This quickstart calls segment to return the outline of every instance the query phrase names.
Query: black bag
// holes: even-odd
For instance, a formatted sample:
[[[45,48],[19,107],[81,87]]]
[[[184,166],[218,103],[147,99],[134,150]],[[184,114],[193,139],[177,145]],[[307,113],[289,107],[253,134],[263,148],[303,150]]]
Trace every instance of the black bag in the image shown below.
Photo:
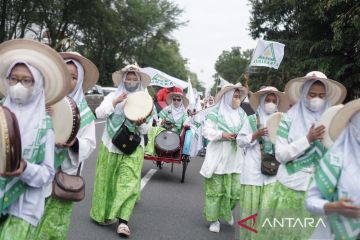
[[[272,176],[276,175],[280,164],[276,159],[274,155],[266,153],[265,154],[262,150],[261,155],[261,170],[262,174],[270,176]]]
[[[112,143],[122,152],[125,154],[129,155],[133,153],[139,145],[141,142],[141,137],[138,135],[129,131],[129,130],[124,123],[116,133],[112,139]]]

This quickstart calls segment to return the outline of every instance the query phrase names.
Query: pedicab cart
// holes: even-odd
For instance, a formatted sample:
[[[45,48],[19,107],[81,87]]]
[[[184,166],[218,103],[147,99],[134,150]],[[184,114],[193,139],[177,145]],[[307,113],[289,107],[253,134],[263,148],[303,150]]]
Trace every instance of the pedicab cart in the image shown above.
[[[190,161],[189,155],[183,154],[186,131],[188,130],[191,131],[189,127],[184,127],[179,136],[177,133],[167,130],[161,132],[155,141],[156,155],[149,155],[145,153],[144,160],[153,161],[160,170],[164,163],[171,163],[171,172],[173,172],[174,165],[182,165],[182,170],[181,183],[184,183],[186,171],[188,165]],[[179,88],[184,89],[188,87],[188,83],[182,80],[178,79],[156,69],[149,67],[147,67],[142,70],[151,76],[151,81],[150,86],[165,87],[165,88],[174,87],[174,86]],[[187,136],[187,141],[191,141],[191,136]]]
[[[185,134],[188,129],[190,131],[188,127],[184,127],[181,132],[180,137],[177,133],[167,130],[165,130],[158,135],[156,139],[155,148],[157,151],[157,155],[150,155],[144,154],[144,160],[152,161],[156,164],[159,169],[161,169],[164,163],[171,163],[171,173],[173,171],[174,164],[182,165],[182,170],[181,183],[184,183],[187,167],[190,161],[189,155],[183,154],[183,150],[185,139]],[[176,135],[178,136],[178,141],[176,136]]]

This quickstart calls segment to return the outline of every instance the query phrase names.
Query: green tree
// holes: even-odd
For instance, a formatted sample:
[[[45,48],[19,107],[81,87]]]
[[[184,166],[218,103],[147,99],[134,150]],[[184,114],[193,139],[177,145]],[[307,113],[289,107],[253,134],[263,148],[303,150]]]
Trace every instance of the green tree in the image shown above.
[[[294,77],[303,76],[308,72],[314,70],[318,70],[323,72],[330,78],[336,79],[344,84],[348,90],[348,100],[355,98],[360,96],[360,56],[359,52],[360,46],[360,2],[353,0],[332,0],[312,1],[274,0],[268,1],[250,0],[252,8],[252,15],[250,23],[250,31],[253,38],[263,37],[267,39],[281,42],[286,44],[284,60],[278,71],[268,71],[271,78],[276,80],[274,85],[282,89],[288,80]]]

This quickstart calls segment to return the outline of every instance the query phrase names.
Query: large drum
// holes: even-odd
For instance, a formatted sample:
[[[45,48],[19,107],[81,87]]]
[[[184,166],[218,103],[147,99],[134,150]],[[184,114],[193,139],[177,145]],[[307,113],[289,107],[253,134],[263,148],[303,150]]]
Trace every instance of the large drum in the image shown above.
[[[155,147],[156,153],[160,156],[175,157],[179,154],[180,146],[180,136],[175,132],[167,130],[165,130],[158,134],[155,139]]]
[[[19,168],[22,156],[21,137],[20,133],[17,119],[15,115],[6,107],[0,105],[0,173],[9,172],[14,171]]]
[[[140,91],[130,95],[126,100],[124,107],[124,116],[131,121],[136,121],[141,118],[146,118],[152,113],[153,109],[153,101],[150,95],[144,91]]]
[[[75,139],[79,130],[80,126],[80,113],[76,103],[72,98],[67,96],[51,107],[52,109],[51,117],[53,122],[53,126],[55,134],[55,143],[69,144]]]

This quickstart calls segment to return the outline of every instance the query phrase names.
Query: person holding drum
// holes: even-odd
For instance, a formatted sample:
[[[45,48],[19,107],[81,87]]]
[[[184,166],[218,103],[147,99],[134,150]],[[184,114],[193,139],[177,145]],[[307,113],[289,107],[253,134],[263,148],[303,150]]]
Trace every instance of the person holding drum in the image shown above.
[[[267,209],[266,200],[272,193],[276,180],[276,175],[277,169],[268,169],[274,171],[265,171],[263,168],[264,164],[262,157],[266,155],[271,156],[274,163],[274,167],[278,166],[274,154],[274,147],[268,137],[268,129],[265,127],[270,115],[278,111],[285,112],[289,109],[289,102],[285,94],[279,91],[274,87],[267,86],[250,96],[250,104],[253,109],[257,109],[256,114],[249,115],[237,137],[237,143],[239,147],[244,149],[245,153],[245,159],[242,172],[240,179],[241,187],[241,195],[240,204],[241,208],[240,217],[242,219],[254,213],[260,214],[261,204],[265,204],[264,209]],[[241,239],[250,239],[256,237],[251,231],[241,228],[240,233]]]
[[[62,171],[67,174],[72,175],[80,174],[81,169],[85,160],[89,157],[96,147],[95,122],[95,118],[85,99],[84,93],[97,83],[99,75],[97,67],[91,61],[77,53],[68,52],[64,52],[59,54],[63,57],[72,79],[71,84],[71,88],[68,96],[74,100],[79,110],[81,118],[80,121],[80,128],[76,135],[75,139],[70,143],[56,143],[55,156],[55,168]],[[47,196],[44,215],[38,228],[35,235],[39,239],[66,239],[71,219],[73,202],[68,200],[58,198],[55,196],[51,196],[53,186],[51,183],[47,188]],[[66,117],[63,111],[62,116],[62,122],[66,121]],[[70,122],[74,116],[71,115],[68,124],[72,124]],[[52,108],[50,115],[54,110]]]
[[[101,225],[109,225],[119,221],[117,232],[121,237],[130,237],[130,232],[128,223],[134,208],[135,204],[139,197],[140,191],[141,172],[144,156],[144,136],[148,131],[152,124],[152,115],[147,112],[139,119],[135,121],[130,121],[124,113],[126,99],[139,92],[143,92],[150,82],[150,76],[143,72],[139,67],[132,65],[128,65],[120,71],[113,73],[113,81],[117,87],[117,91],[106,96],[102,103],[95,111],[98,118],[107,118],[105,129],[103,134],[97,161],[92,207],[90,212],[90,216],[93,220]],[[132,153],[126,154],[118,149],[113,143],[117,132],[121,130],[135,134],[140,137],[141,141]],[[141,103],[145,99],[139,99],[137,103]],[[141,109],[133,109],[137,112],[141,112]],[[151,105],[150,113],[154,106]],[[151,96],[150,99],[152,105]]]
[[[236,146],[236,137],[240,130],[246,120],[246,113],[241,109],[240,104],[248,94],[248,90],[239,83],[235,85],[231,84],[224,85],[217,95],[215,100],[216,104],[211,112],[207,115],[203,130],[203,136],[209,140],[207,151],[204,162],[199,173],[205,178],[205,200],[204,213],[205,219],[211,223],[209,229],[212,232],[220,232],[220,219],[226,220],[231,225],[235,224],[232,212],[240,198],[240,176],[242,163],[244,159],[243,149]]]
[[[23,240],[32,239],[35,228],[39,223],[44,212],[45,198],[44,187],[51,182],[54,176],[54,134],[50,120],[45,111],[45,104],[53,104],[66,95],[66,91],[70,85],[70,76],[62,59],[56,51],[45,45],[31,40],[12,40],[0,44],[0,80],[0,92],[6,96],[3,105],[15,114],[20,132],[22,152],[20,166],[16,171],[1,173],[0,204],[2,214],[8,214],[7,218],[0,226],[0,239],[12,239]]]
[[[275,157],[281,163],[278,170],[277,177],[277,182],[272,194],[268,200],[273,214],[278,218],[287,217],[310,217],[304,206],[306,194],[316,166],[323,155],[325,149],[323,145],[320,141],[325,131],[324,125],[317,126],[321,115],[332,105],[340,104],[346,98],[346,88],[340,83],[329,79],[321,72],[313,71],[308,73],[305,77],[296,78],[289,81],[285,87],[285,92],[293,105],[286,114],[283,115],[278,128],[275,149]],[[286,228],[277,229],[278,239],[298,239],[298,232],[290,230]],[[301,234],[304,238],[308,238],[314,229],[309,226],[302,230]],[[273,228],[263,234],[272,234]]]
[[[306,205],[307,209],[314,214],[322,216],[326,215],[326,229],[319,225],[314,233],[318,232],[318,238],[329,239],[349,239],[356,240],[360,232],[360,167],[360,99],[349,102],[337,112],[330,122],[329,131],[329,135],[334,142],[320,162],[319,168],[316,170],[314,180],[307,194]]]
[[[159,114],[158,113],[159,119],[159,125],[169,130],[172,130],[177,133],[180,134],[182,129],[184,125],[189,125],[190,120],[191,120],[187,113],[186,108],[187,108],[189,104],[189,100],[182,94],[184,93],[177,92],[173,92],[169,94],[168,93],[166,100],[168,106],[161,110]]]

